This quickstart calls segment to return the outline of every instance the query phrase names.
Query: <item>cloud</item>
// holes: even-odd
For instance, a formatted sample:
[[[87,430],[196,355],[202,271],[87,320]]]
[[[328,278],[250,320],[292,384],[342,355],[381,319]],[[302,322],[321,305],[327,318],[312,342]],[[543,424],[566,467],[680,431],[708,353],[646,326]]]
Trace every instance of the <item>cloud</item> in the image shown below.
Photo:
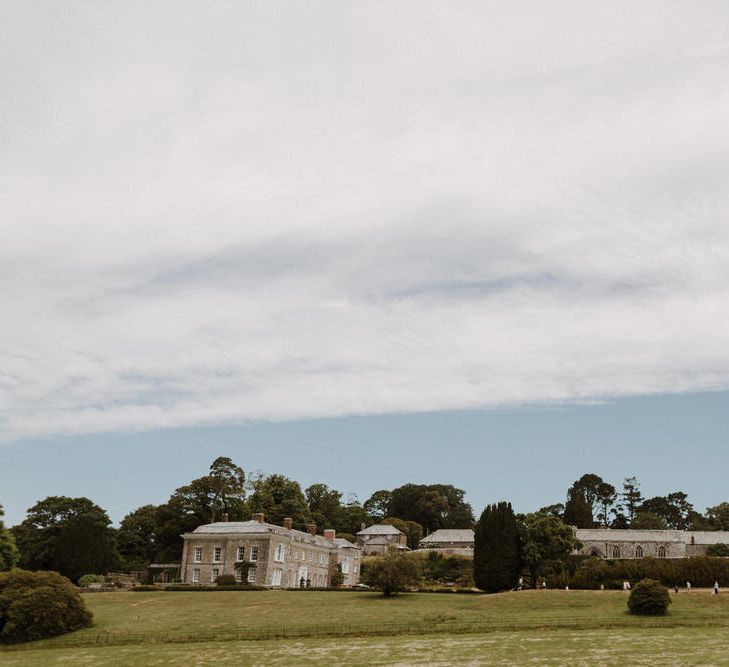
[[[553,7],[493,4],[256,4],[91,6],[71,3],[63,13],[42,4],[17,5],[3,27],[0,84],[11,93],[0,111],[0,304],[0,435],[1,439],[237,421],[473,408],[602,399],[617,396],[729,388],[729,286],[729,171],[727,11],[721,4],[657,12],[655,8],[580,2]]]

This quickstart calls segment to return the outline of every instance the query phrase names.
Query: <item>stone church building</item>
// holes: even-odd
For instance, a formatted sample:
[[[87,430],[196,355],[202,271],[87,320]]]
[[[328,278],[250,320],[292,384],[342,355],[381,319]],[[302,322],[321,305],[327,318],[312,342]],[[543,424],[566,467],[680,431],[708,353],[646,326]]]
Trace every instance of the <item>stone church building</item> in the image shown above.
[[[714,544],[729,544],[729,531],[691,531],[669,530],[642,530],[599,528],[595,529],[575,529],[577,539],[583,544],[577,553],[585,555],[595,555],[608,559],[630,559],[647,557],[660,558],[684,558],[694,556],[705,555],[708,547]]]

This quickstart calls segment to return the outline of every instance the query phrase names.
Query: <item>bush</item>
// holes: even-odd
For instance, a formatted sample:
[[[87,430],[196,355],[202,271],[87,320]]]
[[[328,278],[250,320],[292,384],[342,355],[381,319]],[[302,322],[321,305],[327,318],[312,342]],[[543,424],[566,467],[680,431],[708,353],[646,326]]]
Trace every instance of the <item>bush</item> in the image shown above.
[[[86,574],[79,578],[78,585],[82,587],[86,587],[92,583],[102,583],[105,581],[105,577],[103,575],[93,574]]]
[[[78,591],[69,580],[54,572],[34,572],[18,569],[14,569],[9,572],[0,574],[0,641],[7,643],[14,643],[41,639],[70,632],[91,625],[92,615],[87,609]]]
[[[227,586],[235,586],[239,583],[236,580],[234,575],[228,574],[224,574],[218,576],[215,581],[216,585]]]
[[[416,562],[393,549],[373,560],[362,574],[365,583],[382,591],[385,597],[390,597],[399,592],[415,586],[419,583],[419,571]]]
[[[707,556],[720,557],[729,557],[729,546],[723,543],[718,543],[709,546],[706,552]]]
[[[631,614],[640,615],[665,615],[671,602],[670,596],[667,588],[657,581],[650,579],[643,579],[637,583],[631,592],[627,603]]]

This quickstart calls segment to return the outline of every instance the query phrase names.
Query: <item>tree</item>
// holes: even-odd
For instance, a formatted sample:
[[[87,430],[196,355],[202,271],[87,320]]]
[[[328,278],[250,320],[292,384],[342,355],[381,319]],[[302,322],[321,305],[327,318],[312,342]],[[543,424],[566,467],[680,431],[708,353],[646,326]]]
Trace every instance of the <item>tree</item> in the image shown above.
[[[473,524],[473,514],[470,505],[464,501],[465,492],[451,485],[435,484],[428,485],[406,484],[393,490],[391,500],[388,507],[389,516],[412,521],[420,524],[427,533],[443,528],[470,528]]]
[[[531,576],[532,585],[536,586],[537,579],[544,574],[545,568],[561,565],[574,550],[580,548],[581,544],[576,538],[573,529],[554,516],[540,513],[533,513],[516,517],[520,527],[522,562],[528,569]]]
[[[564,504],[560,503],[556,503],[551,505],[546,506],[539,509],[539,513],[555,516],[562,519],[566,509]]]
[[[416,561],[395,549],[390,549],[384,554],[374,559],[367,567],[366,578],[369,585],[382,590],[384,597],[388,598],[397,593],[418,584],[419,580],[419,574]]]
[[[250,499],[250,511],[263,513],[269,523],[281,525],[284,518],[291,517],[296,525],[302,526],[310,521],[310,513],[299,483],[279,474],[274,474],[261,477],[254,482],[254,491]]]
[[[660,530],[665,529],[668,527],[665,519],[654,512],[639,510],[636,514],[630,526],[632,529],[643,530]]]
[[[390,504],[392,501],[392,492],[387,490],[378,490],[372,494],[368,500],[364,503],[363,508],[367,513],[371,521],[377,523],[390,514]]]
[[[2,518],[4,515],[2,505],[0,505],[0,571],[4,571],[9,570],[15,566],[19,560],[19,555],[13,534],[4,525]]]
[[[642,512],[651,512],[664,519],[669,528],[677,530],[687,530],[690,526],[690,517],[693,510],[692,504],[688,502],[687,495],[682,492],[675,492],[664,496],[657,496],[644,501],[638,509]]]
[[[132,563],[136,566],[129,569],[145,569],[150,563],[154,562],[157,550],[157,526],[158,508],[153,505],[145,505],[126,515],[122,520],[117,535],[117,543],[119,552],[128,565]]]
[[[579,493],[584,500],[589,504],[591,512],[591,520],[595,519],[599,522],[607,525],[610,508],[614,505],[617,495],[615,488],[597,475],[593,474],[584,474],[580,479],[575,482],[568,492],[568,497]],[[578,526],[581,527],[591,527],[592,523],[590,526]]]
[[[588,501],[583,490],[574,486],[569,489],[563,518],[564,523],[579,528],[592,528],[594,524],[591,505]]]
[[[31,572],[15,568],[11,572],[0,573],[0,641],[12,643],[36,640],[69,632],[91,625],[92,615],[87,609],[82,598],[70,581],[55,572]]]
[[[329,488],[326,484],[318,483],[310,486],[305,490],[306,501],[313,521],[318,525],[325,528],[330,527],[339,529],[343,512],[343,508],[341,502],[342,493],[336,490]]]
[[[21,555],[21,565],[29,569],[40,570],[54,570],[74,581],[84,574],[103,574],[118,565],[119,559],[115,544],[115,532],[110,526],[111,522],[106,512],[87,498],[74,498],[54,496],[38,502],[28,510],[26,519],[13,530]]]
[[[708,521],[712,523],[715,530],[729,530],[729,503],[724,502],[712,507],[708,507],[706,511]]]
[[[518,526],[510,502],[501,502],[485,508],[475,527],[474,562],[474,581],[476,586],[482,590],[493,592],[497,592],[513,588],[519,575],[521,564]]]
[[[620,496],[623,507],[627,513],[627,517],[629,524],[633,521],[636,513],[641,504],[644,500],[640,492],[640,486],[635,477],[624,478],[623,485],[623,490]]]

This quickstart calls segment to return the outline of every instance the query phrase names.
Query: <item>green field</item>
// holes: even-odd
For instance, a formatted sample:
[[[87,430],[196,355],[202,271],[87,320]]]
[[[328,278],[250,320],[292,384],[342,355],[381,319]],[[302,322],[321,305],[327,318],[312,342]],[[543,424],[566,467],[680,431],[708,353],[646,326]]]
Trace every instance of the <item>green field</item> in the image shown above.
[[[281,591],[174,593],[169,592],[92,594],[84,596],[95,617],[94,627],[58,638],[0,650],[0,665],[98,665],[309,664],[325,660],[335,664],[424,664],[479,663],[500,664],[591,664],[608,659],[626,663],[697,664],[729,664],[729,595],[711,596],[708,590],[675,594],[669,615],[661,618],[636,618],[626,613],[626,594],[621,591],[527,591],[486,596],[447,594],[405,594],[387,601],[376,593],[295,592]]]

